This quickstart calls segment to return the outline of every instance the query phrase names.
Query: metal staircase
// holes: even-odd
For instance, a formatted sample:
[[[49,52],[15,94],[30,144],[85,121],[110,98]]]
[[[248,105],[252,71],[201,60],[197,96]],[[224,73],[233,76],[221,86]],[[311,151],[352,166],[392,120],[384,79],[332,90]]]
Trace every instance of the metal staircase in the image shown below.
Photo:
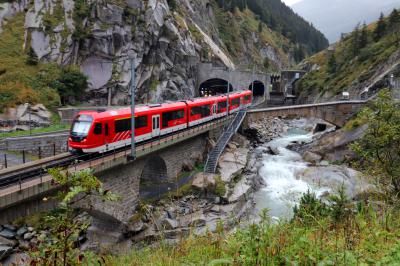
[[[236,133],[241,124],[244,119],[246,114],[246,110],[240,110],[235,116],[234,118],[227,128],[222,134],[219,138],[215,147],[209,152],[204,168],[204,172],[207,173],[215,173],[217,168],[218,160],[223,151],[233,135]]]

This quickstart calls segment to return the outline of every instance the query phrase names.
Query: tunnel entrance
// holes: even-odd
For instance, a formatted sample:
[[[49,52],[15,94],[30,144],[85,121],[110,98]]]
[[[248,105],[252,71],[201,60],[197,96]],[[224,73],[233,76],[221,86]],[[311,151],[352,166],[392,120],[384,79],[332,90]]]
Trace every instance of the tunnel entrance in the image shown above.
[[[263,97],[265,93],[265,87],[263,83],[264,82],[259,81],[255,80],[257,81],[253,81],[249,86],[249,90],[252,90],[252,86],[253,88],[253,96],[256,97]]]
[[[223,94],[227,92],[228,81],[227,80],[215,78],[216,79],[211,79],[207,80],[200,84],[199,91],[199,96],[201,97],[208,96],[212,96],[220,94]],[[229,84],[229,91],[232,92],[233,88],[232,84]]]

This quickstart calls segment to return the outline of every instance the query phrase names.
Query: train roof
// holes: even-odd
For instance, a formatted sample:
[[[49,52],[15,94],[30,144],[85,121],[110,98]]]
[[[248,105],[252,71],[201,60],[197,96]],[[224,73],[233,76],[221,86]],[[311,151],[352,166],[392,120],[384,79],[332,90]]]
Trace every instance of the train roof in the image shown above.
[[[226,98],[226,93],[221,95],[206,97],[201,97],[183,101],[173,102],[168,102],[160,104],[140,104],[135,106],[135,113],[140,113],[148,111],[158,111],[161,109],[173,109],[181,107],[184,108],[188,102],[188,104],[192,103],[194,104],[201,103],[207,103],[211,101],[217,101],[222,99],[225,100]],[[115,116],[122,116],[127,115],[128,117],[131,113],[130,107],[124,107],[126,108],[115,109],[111,109],[103,111],[81,111],[80,114],[91,115],[93,118],[98,119],[107,118]],[[230,92],[229,97],[235,98],[242,95],[247,94],[252,92],[249,90],[244,91]]]
[[[117,109],[113,109],[102,111],[81,111],[80,114],[85,114],[90,115],[97,119],[107,118],[115,116],[122,116],[127,115],[128,117],[131,113],[131,109],[130,107],[126,107],[124,108]],[[170,102],[172,103],[154,104],[140,104],[135,106],[135,113],[140,113],[148,111],[157,111],[161,109],[173,109],[186,106],[186,104],[182,102]]]

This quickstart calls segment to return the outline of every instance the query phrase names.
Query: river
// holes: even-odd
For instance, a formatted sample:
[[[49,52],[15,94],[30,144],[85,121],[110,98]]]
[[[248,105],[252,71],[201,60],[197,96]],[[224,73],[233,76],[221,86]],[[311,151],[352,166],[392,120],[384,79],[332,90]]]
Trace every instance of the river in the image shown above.
[[[299,153],[290,150],[286,147],[293,142],[310,142],[312,139],[312,133],[308,132],[301,128],[303,123],[289,129],[285,135],[275,139],[257,148],[257,149],[266,150],[268,146],[273,150],[278,151],[278,155],[274,155],[267,153],[263,153],[262,160],[262,165],[259,170],[259,174],[265,182],[266,186],[258,191],[255,195],[256,206],[255,207],[255,212],[260,213],[262,209],[268,209],[270,217],[274,220],[289,219],[293,216],[293,208],[299,201],[303,193],[309,190],[314,191],[318,197],[331,189],[317,186],[308,181],[299,178],[298,173],[305,170],[308,166]]]

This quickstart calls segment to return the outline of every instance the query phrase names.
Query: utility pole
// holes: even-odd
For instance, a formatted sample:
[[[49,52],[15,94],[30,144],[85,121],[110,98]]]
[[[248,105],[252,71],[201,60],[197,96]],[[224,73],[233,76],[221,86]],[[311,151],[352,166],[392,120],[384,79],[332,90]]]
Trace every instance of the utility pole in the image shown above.
[[[255,72],[255,64],[253,64],[252,77],[252,81],[251,88],[252,96],[253,98],[254,86]]]
[[[131,80],[130,84],[131,94],[131,154],[130,159],[133,160],[134,160],[136,156],[135,147],[135,100],[135,69],[134,60],[135,59],[131,58]]]
[[[228,67],[229,75],[228,73],[227,88],[227,96],[226,105],[227,115],[226,115],[228,118],[229,114],[229,100],[230,86],[230,82],[229,80],[231,75],[230,75],[231,73],[229,68]]]
[[[28,119],[29,121],[28,120],[29,131],[29,135],[33,134],[32,133],[31,117],[30,105],[31,104],[27,102],[27,103],[24,104],[27,106],[28,115]]]

